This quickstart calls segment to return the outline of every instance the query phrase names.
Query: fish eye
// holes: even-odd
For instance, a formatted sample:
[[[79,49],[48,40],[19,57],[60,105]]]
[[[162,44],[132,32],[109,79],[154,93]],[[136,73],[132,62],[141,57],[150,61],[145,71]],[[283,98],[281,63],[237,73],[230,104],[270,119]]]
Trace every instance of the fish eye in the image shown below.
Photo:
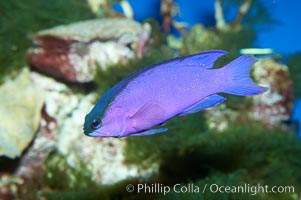
[[[91,126],[94,130],[100,128],[101,126],[101,121],[98,119],[93,119]]]

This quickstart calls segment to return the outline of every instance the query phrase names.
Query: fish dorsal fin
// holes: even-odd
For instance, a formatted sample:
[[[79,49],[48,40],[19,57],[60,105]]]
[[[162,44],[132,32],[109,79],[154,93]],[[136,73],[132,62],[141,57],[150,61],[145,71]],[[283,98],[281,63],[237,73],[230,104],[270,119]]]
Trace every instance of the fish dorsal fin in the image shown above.
[[[155,103],[146,103],[132,116],[130,118],[134,123],[135,129],[147,129],[153,126],[163,123],[165,120],[165,113],[164,109],[157,104]]]
[[[219,50],[209,50],[211,51],[206,51],[196,54],[178,57],[158,63],[145,67],[135,72],[124,79],[118,84],[115,86],[114,90],[117,91],[126,86],[131,80],[145,72],[153,69],[157,67],[175,66],[197,66],[202,67],[207,69],[211,69],[214,65],[215,61],[220,57],[228,53],[227,51]]]
[[[214,62],[220,57],[228,53],[226,51],[218,50],[210,50],[212,51],[207,51],[200,53],[197,54],[180,57],[174,59],[167,63],[170,64],[180,66],[187,66],[185,67],[192,66],[198,66],[203,67],[209,69],[213,67],[214,66]]]
[[[191,114],[198,112],[202,110],[209,109],[207,108],[213,107],[221,103],[226,100],[226,98],[216,94],[213,94],[203,99],[199,102],[183,111],[180,115],[181,116]]]

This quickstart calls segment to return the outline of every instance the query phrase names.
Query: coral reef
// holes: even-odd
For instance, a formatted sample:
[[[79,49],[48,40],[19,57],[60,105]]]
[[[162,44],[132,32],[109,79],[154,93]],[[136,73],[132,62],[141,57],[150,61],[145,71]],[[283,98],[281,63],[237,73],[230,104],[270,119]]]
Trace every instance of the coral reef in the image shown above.
[[[232,22],[226,22],[225,18],[223,13],[222,0],[216,0],[215,3],[215,10],[216,28],[220,31],[229,31],[230,29],[236,31],[242,29],[241,24],[241,22],[244,17],[248,12],[251,6],[252,2],[252,0],[246,0],[240,5],[239,10],[236,16]]]
[[[151,31],[149,23],[142,25],[130,19],[119,19],[97,19],[78,22],[67,25],[58,26],[50,29],[39,31],[32,39],[35,46],[30,49],[28,53],[28,61],[30,65],[39,70],[52,76],[74,82],[88,82],[93,80],[98,66],[104,69],[108,66],[120,62],[125,62],[136,57],[140,58],[143,53]]]
[[[89,9],[85,1],[76,1],[70,0],[60,1],[62,0],[44,1],[28,0],[26,3],[18,0],[12,0],[7,2],[3,1],[0,2],[0,11],[1,15],[0,20],[1,27],[0,42],[1,43],[0,50],[1,51],[0,58],[1,62],[0,75],[0,83],[2,83],[6,75],[11,75],[15,76],[26,64],[26,52],[30,45],[28,41],[28,36],[39,30],[64,23],[70,23],[76,21],[92,18],[93,14]]]
[[[148,137],[130,137],[122,139],[101,139],[85,137],[82,130],[85,116],[93,106],[100,95],[127,75],[145,66],[183,54],[190,54],[209,49],[224,49],[231,53],[217,61],[215,67],[221,66],[238,56],[240,48],[251,47],[256,35],[254,25],[269,22],[268,12],[258,0],[216,0],[216,26],[210,28],[198,23],[189,31],[186,26],[173,20],[175,12],[175,1],[161,1],[161,11],[165,32],[175,28],[181,31],[183,37],[175,40],[175,45],[169,47],[166,43],[171,37],[162,32],[158,22],[149,19],[144,25],[128,19],[100,19],[81,21],[95,17],[118,16],[110,7],[113,0],[89,0],[90,9],[85,1],[60,0],[46,1],[29,0],[25,2],[14,0],[0,2],[1,46],[0,60],[2,64],[0,82],[0,107],[2,118],[0,122],[0,199],[174,199],[282,199],[295,200],[300,198],[301,186],[300,159],[301,145],[294,133],[289,130],[283,122],[289,119],[293,93],[300,96],[300,55],[296,54],[288,59],[288,67],[272,59],[262,59],[254,65],[252,75],[256,82],[270,89],[261,96],[246,98],[227,96],[228,101],[215,108],[188,116],[178,117],[167,122],[168,132]],[[192,184],[201,188],[206,184],[214,184],[235,186],[260,184],[272,186],[279,185],[290,185],[295,187],[294,193],[285,193],[231,194],[206,192],[192,193],[181,193],[171,192],[167,194],[127,192],[125,188],[129,184],[137,185],[139,183],[146,184],[159,183],[170,186],[177,184],[185,186]],[[24,67],[26,60],[26,51],[30,45],[25,37],[29,35],[34,44],[29,52],[28,59],[37,70],[29,72],[29,67]],[[231,22],[226,21],[223,12],[234,5],[238,11]],[[109,24],[109,28],[97,24],[105,21]],[[293,120],[298,120],[295,114]],[[53,77],[65,80],[60,81]]]
[[[4,155],[10,158],[14,158],[20,156],[25,148],[27,147],[34,137],[37,130],[39,126],[39,122],[43,103],[44,100],[42,95],[40,95],[41,91],[30,79],[29,72],[28,68],[24,68],[16,78],[12,80],[8,80],[0,86],[0,93],[5,95],[1,95],[0,104],[0,111],[1,115],[0,126],[0,156]]]
[[[96,76],[97,88],[91,84],[87,85],[67,84],[56,80],[34,71],[30,72],[30,77],[34,86],[39,88],[42,93],[38,93],[44,98],[44,105],[40,122],[40,128],[35,139],[22,157],[15,171],[14,176],[5,173],[0,175],[3,184],[5,189],[0,194],[1,197],[8,196],[18,197],[22,195],[29,198],[39,198],[30,195],[39,195],[34,193],[29,194],[28,190],[39,187],[45,184],[42,177],[46,176],[46,183],[50,184],[56,180],[55,177],[60,173],[65,175],[68,183],[63,184],[64,189],[78,187],[84,187],[85,184],[113,184],[119,181],[133,177],[138,178],[145,178],[158,171],[158,165],[142,169],[127,162],[123,154],[123,150],[126,144],[124,140],[120,140],[108,139],[106,140],[84,137],[82,130],[83,121],[86,114],[93,106],[98,95],[90,89],[96,88],[98,93],[103,93],[106,87],[111,87],[115,80],[111,78],[120,79],[137,69],[166,58],[171,55],[170,51],[165,48],[160,48],[159,51],[151,51],[144,57],[135,61],[131,61],[126,65],[121,63],[106,69],[100,69]],[[82,186],[77,183],[82,178],[86,179]],[[66,168],[70,169],[70,174],[65,174],[64,172]],[[62,167],[55,169],[56,164]],[[60,185],[56,181],[55,185]]]
[[[39,74],[32,72],[32,77],[36,84],[38,84],[45,93],[45,109],[47,114],[57,122],[57,130],[54,125],[52,125],[51,134],[55,135],[55,150],[61,155],[65,157],[67,165],[72,168],[77,169],[81,166],[82,163],[86,163],[86,169],[91,175],[92,180],[100,184],[111,184],[128,177],[129,176],[137,176],[138,170],[133,166],[128,166],[123,164],[124,158],[122,155],[122,150],[125,144],[123,140],[118,140],[110,139],[106,140],[83,137],[83,121],[88,110],[92,108],[95,100],[95,93],[85,95],[70,88],[64,84]],[[46,126],[47,122],[41,122]]]
[[[285,121],[289,120],[291,114],[293,99],[293,87],[289,72],[288,67],[271,59],[265,59],[257,62],[254,66],[254,72],[253,74],[258,83],[269,88],[268,92],[262,95],[254,97],[254,105],[253,112],[250,117],[252,119],[256,121],[260,121],[270,126],[278,127],[282,125]]]
[[[40,128],[33,142],[22,157],[16,170],[13,177],[6,173],[0,175],[0,182],[6,190],[0,191],[0,197],[5,196],[13,196],[17,197],[23,195],[29,198],[35,198],[27,191],[31,188],[35,188],[43,182],[42,178],[44,174],[52,176],[50,171],[45,168],[48,158],[56,162],[60,162],[60,158],[64,158],[65,165],[62,167],[71,169],[72,173],[78,174],[84,168],[85,172],[89,178],[86,179],[95,184],[113,184],[119,181],[132,177],[146,177],[158,169],[156,167],[140,170],[137,166],[126,163],[122,153],[125,145],[125,140],[118,140],[110,139],[104,140],[85,137],[83,135],[82,127],[84,118],[88,110],[92,108],[96,97],[94,92],[87,95],[81,92],[81,89],[71,88],[63,83],[35,72],[31,72],[30,76],[32,80],[33,88],[37,87],[44,93],[39,97],[45,100],[45,106],[42,113],[42,117],[36,117],[38,125],[40,122]],[[11,145],[9,141],[4,140],[4,145]],[[72,183],[70,179],[69,184],[76,184],[77,178]],[[41,114],[42,103],[40,107],[38,114]],[[35,131],[30,129],[29,133],[35,133]],[[55,155],[50,156],[51,152],[56,152]],[[22,137],[27,135],[19,134]],[[30,120],[36,119],[28,117]],[[41,92],[36,93],[41,95]]]

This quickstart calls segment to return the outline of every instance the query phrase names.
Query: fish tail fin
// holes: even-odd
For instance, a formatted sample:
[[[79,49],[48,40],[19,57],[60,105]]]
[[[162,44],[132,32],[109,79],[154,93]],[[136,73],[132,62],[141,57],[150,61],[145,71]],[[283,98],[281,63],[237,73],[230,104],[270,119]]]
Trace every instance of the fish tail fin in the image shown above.
[[[256,61],[256,60],[253,56],[247,55],[243,55],[238,58],[234,60],[233,61],[222,68],[224,74],[228,77],[225,84],[224,90],[223,92],[235,95],[244,96],[250,96],[259,94],[264,92],[268,89],[267,88],[256,85],[256,83],[251,79],[250,75],[250,71],[253,65]]]

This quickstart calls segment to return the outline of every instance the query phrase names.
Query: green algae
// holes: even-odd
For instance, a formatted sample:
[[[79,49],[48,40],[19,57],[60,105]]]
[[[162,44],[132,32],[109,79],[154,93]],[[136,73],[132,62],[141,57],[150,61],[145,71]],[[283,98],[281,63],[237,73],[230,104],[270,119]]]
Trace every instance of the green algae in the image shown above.
[[[288,165],[284,169],[291,169],[297,171],[298,166],[301,166],[301,161],[296,161],[294,157],[301,152],[301,145],[293,133],[289,133],[279,130],[268,130],[264,127],[260,125],[234,125],[222,133],[218,133],[211,130],[210,131],[203,127],[203,131],[198,130],[194,130],[196,121],[192,122],[183,121],[179,124],[180,118],[167,124],[171,131],[153,137],[127,138],[128,146],[125,151],[126,158],[138,164],[145,165],[144,161],[152,157],[157,157],[156,161],[162,163],[168,163],[174,157],[178,159],[193,156],[194,157],[198,156],[202,162],[206,165],[208,169],[217,169],[220,171],[225,171],[234,170],[238,168],[243,168],[254,169],[254,174],[261,176],[265,175],[265,168],[268,165],[273,168],[279,165]],[[286,179],[282,179],[283,182],[290,182],[301,176],[301,172],[295,173],[299,175],[294,178],[290,171]],[[198,120],[202,116],[194,116],[194,120]],[[259,166],[262,166],[262,170],[259,174]],[[178,131],[176,126],[183,126]],[[192,119],[187,117],[187,121]],[[281,170],[284,172],[288,172],[287,170]],[[171,159],[165,159],[170,156]],[[273,138],[270,137],[273,133]],[[284,160],[287,162],[280,162]],[[172,126],[173,122],[175,127]]]
[[[201,140],[187,140],[187,146],[182,148],[185,148],[187,153],[193,151],[203,157],[207,157],[206,162],[209,167],[208,168],[214,171],[216,170],[226,172],[239,169],[246,169],[249,175],[248,179],[253,180],[261,180],[263,177],[267,184],[280,184],[287,185],[292,184],[298,186],[301,190],[300,183],[301,173],[298,169],[301,165],[301,161],[295,158],[301,151],[301,144],[297,139],[295,134],[275,129],[274,130],[270,130],[259,124],[251,124],[247,125],[236,125],[234,124],[222,133],[211,133],[205,134]],[[277,171],[277,176],[273,176],[275,171]]]
[[[91,176],[85,168],[85,167],[84,163],[80,163],[78,168],[79,169],[75,170],[74,169],[69,167],[64,157],[54,154],[49,157],[45,163],[46,173],[44,179],[48,186],[52,188],[56,188],[61,189],[61,188],[68,189],[66,188],[75,190],[78,188],[84,188],[96,186],[96,184],[91,180]]]
[[[84,165],[79,169],[74,170],[69,168],[63,157],[52,156],[46,163],[46,169],[52,176],[46,175],[46,188],[39,194],[49,199],[155,199],[263,199],[296,199],[301,190],[301,173],[299,169],[301,162],[298,158],[301,152],[301,145],[294,134],[276,129],[270,130],[258,124],[240,125],[234,125],[225,131],[220,133],[212,131],[203,131],[192,125],[201,119],[201,115],[189,120],[197,120],[192,123],[188,123],[185,131],[191,131],[185,133],[175,127],[182,128],[180,121],[174,120],[169,123],[171,131],[151,137],[135,137],[126,139],[129,146],[125,154],[126,158],[137,164],[147,167],[144,160],[154,156],[158,158],[151,161],[160,163],[159,173],[147,179],[128,179],[112,185],[95,185],[86,171]],[[294,186],[294,193],[269,193],[259,192],[254,196],[254,190],[247,193],[228,193],[212,192],[208,189],[211,184],[234,187],[247,185],[251,186],[266,185],[270,188],[274,186]],[[179,193],[172,191],[164,195],[160,193],[147,193],[127,192],[125,188],[129,184],[145,184],[150,185],[157,183],[172,187],[176,184],[183,186],[193,185],[200,188],[200,192],[194,192]],[[203,193],[205,184],[208,188]],[[144,156],[139,153],[144,151]],[[148,166],[152,165],[149,160]],[[176,130],[178,132],[170,132]]]
[[[266,192],[259,192],[254,188],[259,185],[265,187],[265,185],[259,182],[255,183],[246,182],[244,176],[246,175],[246,171],[242,170],[238,170],[230,173],[216,173],[199,181],[186,183],[181,185],[181,187],[199,188],[199,192],[193,192],[193,190],[185,193],[176,191],[172,191],[166,195],[157,195],[156,199],[168,200],[179,199],[183,199],[192,200],[196,199],[200,200],[211,199],[228,200],[226,199],[237,200],[243,199],[254,200],[264,200],[268,199],[273,200],[283,199],[290,200],[295,200],[297,195],[293,193],[281,193],[273,194]],[[216,186],[229,186],[232,191],[230,192],[216,192]],[[245,187],[250,190],[247,192],[238,192],[238,187]],[[210,192],[210,187],[213,189]]]
[[[139,181],[134,179],[130,179],[118,182],[112,185],[98,185],[92,180],[92,176],[86,168],[86,163],[80,163],[80,167],[75,168],[71,168],[67,163],[64,157],[54,153],[47,160],[45,164],[45,171],[43,179],[43,188],[39,192],[35,190],[37,199],[45,198],[51,200],[61,199],[62,200],[67,200],[71,199],[76,200],[96,200],[103,199],[101,200],[120,199],[132,199],[133,194],[126,191],[125,189],[128,184],[138,183]],[[142,195],[138,196],[141,198]]]
[[[301,53],[297,53],[292,55],[288,58],[288,64],[289,68],[290,76],[293,82],[294,96],[296,97],[301,96],[301,64],[300,66],[301,60]]]
[[[64,1],[60,0],[46,1],[29,0],[25,2],[18,0],[13,0],[9,1],[0,1],[0,53],[0,60],[1,64],[0,71],[0,83],[3,82],[4,77],[8,75],[13,75],[19,72],[20,69],[26,65],[26,52],[29,46],[30,46],[29,37],[37,31],[42,29],[49,28],[56,25],[63,24],[94,17],[90,10],[88,8],[86,2],[82,0],[78,1],[68,0]]]
[[[166,132],[149,137],[127,137],[127,144],[124,152],[127,160],[129,162],[137,163],[144,167],[150,166],[153,163],[159,162],[160,163],[164,161],[166,157],[171,156],[182,155],[183,147],[187,141],[187,132],[190,138],[198,139],[207,128],[203,113],[197,113],[197,114],[180,117],[175,118],[167,122],[164,126],[170,129]]]
[[[67,163],[64,157],[57,154],[52,154],[45,163],[45,171],[43,180],[44,184],[44,188],[39,195],[46,197],[46,199],[83,199],[91,200],[100,198],[105,200],[110,198],[111,195],[110,188],[105,186],[99,186],[92,180],[92,176],[86,168],[85,163],[81,163],[75,168],[70,167]],[[114,188],[118,188],[117,186]]]
[[[301,187],[300,161],[301,145],[293,134],[278,129],[270,130],[258,124],[241,125],[233,124],[221,134],[207,128],[203,113],[192,115],[173,119],[164,126],[170,128],[168,132],[148,137],[128,137],[124,154],[128,162],[139,165],[143,168],[147,168],[155,164],[159,165],[159,173],[145,181],[129,179],[110,186],[98,185],[91,180],[91,176],[83,163],[76,169],[70,168],[66,162],[65,158],[55,154],[49,157],[45,165],[46,172],[43,181],[43,187],[39,194],[47,199],[187,199],[297,199],[292,194],[260,194],[253,196],[249,194],[226,194],[205,192],[204,194],[182,193],[173,192],[166,195],[128,193],[125,189],[126,185],[146,182],[150,184],[154,182],[166,184],[172,186],[177,183],[185,184],[190,183],[203,188],[205,184],[213,184],[236,186],[247,184],[289,185],[295,185],[295,193],[300,193]],[[7,2],[0,2],[0,13],[5,17],[0,19],[0,32],[1,52],[0,59],[4,67],[0,67],[0,74],[4,76],[8,74],[16,73],[20,67],[26,65],[25,56],[29,44],[26,37],[38,30],[50,27],[57,24],[66,23],[92,17],[83,1],[35,1],[31,0],[24,3],[15,0]],[[255,38],[254,32],[244,31],[238,32],[218,33],[211,29],[206,30],[198,24],[184,38],[184,44],[181,54],[188,54],[210,49],[223,49],[232,53],[216,62],[216,67],[222,66],[236,57],[240,48],[248,47]],[[151,49],[142,59],[131,61],[127,64],[118,64],[107,69],[99,71],[95,80],[96,88],[100,95],[123,78],[140,68],[173,57],[171,49],[163,45],[165,38],[159,31],[155,31],[157,37],[153,36],[155,45]],[[296,94],[300,94],[299,59],[298,55],[293,57],[289,65],[294,81]],[[249,100],[245,98],[230,97],[226,104],[232,109],[239,109],[242,113],[247,106]],[[199,40],[207,30],[207,38],[203,42]],[[43,13],[33,12],[40,9]]]
[[[298,194],[301,189],[301,173],[299,169],[301,162],[297,157],[301,152],[301,144],[297,139],[294,134],[279,130],[267,130],[265,127],[258,124],[242,125],[234,125],[221,133],[217,133],[209,130],[200,132],[188,128],[192,124],[187,124],[186,128],[182,131],[175,133],[171,131],[151,138],[127,138],[128,146],[125,152],[126,158],[144,167],[149,166],[156,161],[159,165],[159,173],[156,177],[158,182],[164,184],[171,185],[190,182],[201,186],[212,183],[234,186],[246,183],[252,185],[258,184],[272,186],[294,186],[295,189],[294,194]],[[251,194],[213,194],[208,192],[204,194],[178,194],[172,193],[165,198],[170,197],[178,199],[189,199],[193,197],[195,199],[211,199],[216,197],[223,199],[240,199],[248,197],[252,198]],[[262,194],[255,195],[259,199],[276,199],[278,198],[293,199],[293,194]],[[165,199],[161,195],[158,199]],[[172,131],[174,129],[169,126]]]
[[[220,49],[225,50],[229,52],[231,56],[226,57],[222,59],[223,63],[229,61],[235,57],[239,55],[239,49],[249,47],[255,39],[255,35],[254,31],[250,30],[230,31],[217,31],[213,29],[206,29],[200,24],[194,26],[188,34],[183,37],[183,44],[180,52],[182,55],[187,54],[192,54],[210,49]]]

